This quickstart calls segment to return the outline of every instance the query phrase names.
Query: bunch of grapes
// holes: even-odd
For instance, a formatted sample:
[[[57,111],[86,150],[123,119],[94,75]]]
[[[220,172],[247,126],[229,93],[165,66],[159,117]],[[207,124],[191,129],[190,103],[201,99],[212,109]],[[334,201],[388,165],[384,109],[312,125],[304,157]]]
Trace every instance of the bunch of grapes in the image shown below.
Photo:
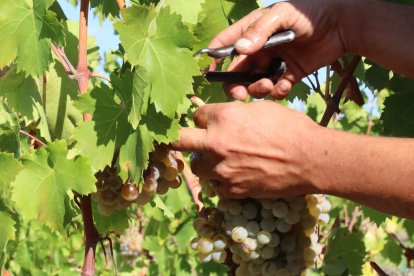
[[[143,250],[142,246],[143,240],[143,236],[141,232],[140,234],[139,227],[135,225],[131,225],[126,229],[124,234],[120,237],[120,244],[121,254],[124,256],[131,257],[135,257],[139,255],[142,251]]]
[[[309,266],[314,264],[316,255],[321,253],[322,247],[318,242],[318,236],[315,231],[317,223],[327,223],[329,216],[330,202],[323,196],[315,195],[290,197],[268,200],[247,199],[239,200],[231,200],[219,198],[217,209],[210,211],[206,218],[197,218],[194,223],[194,227],[199,236],[191,241],[191,247],[199,252],[200,259],[205,262],[212,260],[221,263],[226,261],[228,250],[232,253],[232,262],[237,266],[236,275],[300,275]]]
[[[97,202],[97,207],[98,211],[101,215],[108,216],[112,214],[115,210],[127,208],[133,203],[143,205],[149,202],[155,193],[162,195],[166,193],[171,188],[176,189],[181,185],[182,179],[178,174],[183,170],[184,166],[182,160],[176,158],[174,153],[165,145],[161,144],[156,146],[154,151],[150,155],[149,165],[143,175],[143,183],[140,192],[138,185],[134,184],[129,181],[123,182],[119,176],[115,168],[107,166],[104,170],[97,173],[96,176],[97,180],[96,184],[97,188],[97,192],[92,194],[92,198]]]

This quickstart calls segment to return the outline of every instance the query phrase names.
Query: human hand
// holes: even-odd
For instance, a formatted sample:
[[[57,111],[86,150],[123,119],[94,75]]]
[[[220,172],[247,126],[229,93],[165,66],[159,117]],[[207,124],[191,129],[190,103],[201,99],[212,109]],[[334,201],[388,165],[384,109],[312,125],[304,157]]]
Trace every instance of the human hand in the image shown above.
[[[193,172],[201,178],[216,180],[220,183],[216,188],[218,193],[226,197],[242,197],[271,198],[277,196],[291,196],[318,192],[310,181],[309,148],[312,140],[317,134],[320,127],[303,114],[289,109],[271,101],[261,101],[263,102],[208,104],[201,107],[195,112],[194,121],[199,128],[183,128],[180,133],[180,140],[173,145],[176,150],[193,151],[202,153],[200,158],[193,160],[191,165]]]
[[[347,49],[346,40],[343,34],[341,16],[341,6],[337,0],[300,1],[281,2],[267,8],[254,11],[217,35],[209,44],[209,48],[216,48],[234,44],[237,50],[241,55],[234,59],[230,66],[228,71],[251,71],[260,72],[267,71],[272,58],[281,58],[286,62],[287,68],[286,72],[275,85],[268,79],[262,79],[246,87],[240,84],[227,84],[226,89],[233,98],[240,100],[245,100],[249,94],[257,98],[263,98],[269,94],[276,99],[281,99],[285,97],[293,85],[307,75],[325,65],[330,64],[343,55]],[[261,49],[271,34],[288,29],[295,30],[297,39],[293,42],[266,49]]]

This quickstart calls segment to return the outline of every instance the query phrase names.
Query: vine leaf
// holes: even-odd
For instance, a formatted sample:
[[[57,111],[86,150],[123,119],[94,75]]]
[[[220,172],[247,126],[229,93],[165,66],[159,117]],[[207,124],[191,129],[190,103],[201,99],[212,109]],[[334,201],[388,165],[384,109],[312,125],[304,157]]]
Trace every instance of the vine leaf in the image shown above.
[[[174,215],[168,208],[164,203],[159,195],[155,194],[154,199],[153,197],[153,202],[155,206],[156,207],[163,211],[164,215],[171,220],[174,219]]]
[[[79,149],[83,156],[87,157],[94,171],[98,171],[104,169],[106,165],[110,165],[112,160],[115,149],[115,143],[112,141],[110,141],[106,144],[99,144],[97,134],[95,130],[95,122],[91,121],[86,121],[79,124],[74,131],[72,137],[76,142],[76,148]]]
[[[142,174],[144,170],[147,167],[149,154],[154,149],[150,132],[145,125],[140,125],[137,130],[130,134],[124,146],[120,148],[119,161],[119,166],[121,169],[121,175],[123,179],[127,179],[129,176],[133,183],[139,184],[142,179]]]
[[[128,120],[134,129],[137,128],[141,118],[141,114],[146,112],[148,104],[150,93],[150,87],[146,80],[147,80],[147,74],[144,68],[136,65],[135,73],[130,72],[132,71],[126,70],[120,77],[113,73],[111,76],[111,83],[116,91],[117,94],[120,95],[122,102],[127,106],[128,110]]]
[[[0,153],[0,166],[2,170],[0,181],[0,195],[5,192],[9,190],[10,183],[14,180],[16,176],[22,168],[22,166],[19,161],[14,158],[13,154],[7,153]]]
[[[18,71],[24,71],[27,75],[40,76],[46,69],[51,59],[51,53],[50,48],[52,39],[60,44],[64,41],[62,27],[58,22],[55,14],[47,10],[52,4],[54,0],[17,0],[15,1],[0,1],[0,28],[2,31],[0,34],[0,40],[2,43],[2,51],[0,51],[0,68],[10,65],[16,58],[16,62]]]
[[[15,229],[14,224],[15,226],[15,222],[8,214],[4,212],[0,212],[0,222],[1,220],[0,227],[0,267],[2,267],[3,263],[4,256],[3,256],[6,245],[9,240],[14,240],[15,238]]]
[[[349,233],[347,229],[343,228],[339,228],[331,233],[329,238],[323,265],[322,270],[328,275],[341,275],[346,271],[348,271],[350,275],[361,275],[361,271],[364,260],[364,256],[366,255],[364,242],[363,241],[363,233],[357,232]]]
[[[68,153],[66,141],[58,141],[48,144],[48,148],[42,148],[25,157],[22,162],[24,167],[16,177],[14,181],[11,185],[13,189],[12,200],[16,203],[16,207],[21,211],[22,217],[26,220],[35,219],[46,224],[54,231],[63,231],[65,226],[65,216],[67,212],[65,205],[65,200],[68,196],[67,194],[69,190],[73,190],[81,194],[87,194],[95,191],[95,178],[90,165],[84,157],[80,156],[70,159],[67,158]]]
[[[192,85],[193,81],[192,76],[200,74],[196,61],[192,57],[190,49],[195,42],[195,38],[185,25],[181,21],[181,16],[170,13],[170,8],[166,7],[156,11],[154,6],[147,7],[145,6],[135,7],[135,6],[122,11],[123,21],[119,21],[114,24],[115,28],[120,35],[121,40],[126,53],[126,59],[134,65],[140,65],[148,72],[148,81],[150,85],[150,102],[154,103],[157,111],[161,112],[170,118],[174,118],[177,107],[183,100],[186,94],[192,93]]]
[[[23,116],[27,122],[39,122],[37,127],[40,130],[41,136],[50,141],[50,136],[45,113],[42,104],[42,99],[35,79],[31,77],[25,77],[23,73],[17,73],[15,69],[8,71],[0,80],[0,95],[5,98],[7,106],[13,111]]]

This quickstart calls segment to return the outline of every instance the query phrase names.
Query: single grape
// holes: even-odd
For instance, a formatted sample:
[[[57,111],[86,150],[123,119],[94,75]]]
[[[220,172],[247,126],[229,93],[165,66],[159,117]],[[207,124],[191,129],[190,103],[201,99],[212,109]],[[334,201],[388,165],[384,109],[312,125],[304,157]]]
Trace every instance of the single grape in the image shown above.
[[[151,154],[152,159],[155,160],[161,160],[165,158],[169,153],[169,149],[166,145],[162,144],[156,146],[154,151]]]
[[[270,232],[264,230],[260,231],[257,235],[257,241],[261,244],[265,245],[269,243],[270,243],[272,236],[272,234]]]
[[[299,222],[300,222],[300,216],[298,212],[293,210],[289,210],[288,214],[284,217],[284,219],[286,222],[287,223],[293,225]]]
[[[119,195],[119,194],[112,190],[108,189],[109,190],[104,190],[99,193],[100,194],[99,198],[101,203],[107,205],[114,205],[118,199]]]
[[[320,209],[322,213],[328,213],[331,209],[332,205],[331,205],[330,201],[325,198],[322,202],[317,205],[319,205],[319,209]]]
[[[200,261],[205,263],[211,261],[212,257],[212,255],[211,254],[207,254],[199,253],[199,259],[202,260]]]
[[[255,218],[257,216],[258,212],[258,210],[257,205],[251,202],[250,202],[243,205],[243,209],[242,211],[243,215],[245,218],[250,220]]]
[[[257,249],[258,244],[256,239],[253,239],[248,237],[243,241],[242,246],[243,251],[247,253],[251,253],[253,251]]]
[[[107,183],[112,190],[118,190],[122,188],[123,184],[122,179],[118,176],[110,176],[112,177],[108,178]]]
[[[248,270],[247,265],[242,263],[236,270],[235,272],[235,276],[244,276],[249,275],[249,271]]]
[[[184,169],[184,165],[185,166],[184,162],[180,159],[176,159],[177,165],[177,170],[180,174]]]
[[[171,181],[175,180],[178,174],[178,172],[176,168],[171,167],[167,167],[163,173],[162,172],[162,177],[170,181]]]
[[[163,195],[167,193],[169,189],[169,181],[163,178],[159,178],[157,182],[157,188],[156,193],[160,195]]]
[[[260,225],[262,229],[269,232],[273,232],[277,227],[277,221],[273,218],[265,218],[267,219],[263,219],[260,221]]]
[[[234,216],[238,215],[242,212],[243,208],[241,204],[238,201],[234,200],[229,204],[229,213]]]
[[[275,234],[277,233],[272,233],[271,235],[271,239],[269,243],[267,245],[271,247],[275,247],[279,245],[280,241],[280,239],[279,235]]]
[[[206,185],[205,188],[205,193],[207,197],[211,198],[216,196],[217,195],[212,185]]]
[[[216,251],[211,253],[212,259],[214,261],[218,263],[224,263],[225,259],[226,261],[227,256],[227,252],[224,250],[219,250],[221,251]]]
[[[240,243],[244,241],[247,238],[248,234],[247,230],[244,227],[238,226],[234,228],[233,229],[231,233],[231,238],[236,242]]]
[[[212,240],[213,241],[214,249],[217,250],[222,250],[226,248],[227,246],[227,237],[225,235],[221,234],[218,234],[214,236]]]
[[[289,208],[288,210],[288,206],[285,202],[281,201],[278,201],[274,203],[272,207],[272,212],[274,216],[279,218],[283,218],[288,214]]]
[[[158,185],[157,180],[154,178],[149,176],[145,178],[144,179],[144,183],[142,187],[142,190],[147,192],[150,193],[155,193],[156,190]]]
[[[248,236],[250,237],[254,237],[259,233],[260,229],[260,227],[258,223],[254,221],[249,221],[246,225],[246,229],[248,232]]]
[[[283,219],[277,221],[276,226],[277,230],[282,233],[286,233],[290,231],[291,227],[291,225],[286,223]]]
[[[205,237],[201,238],[200,238],[198,242],[198,248],[197,246],[198,251],[202,254],[208,254],[212,252],[214,248],[214,246],[211,240]]]
[[[260,213],[263,219],[264,218],[271,218],[273,217],[273,213],[271,209],[268,209],[262,208],[260,212]]]
[[[197,237],[195,238],[194,238],[190,241],[190,245],[193,250],[197,250],[198,246],[199,238]]]
[[[173,189],[177,189],[181,186],[182,182],[182,180],[180,176],[178,174],[175,180],[174,178],[174,180],[169,182],[169,187]]]
[[[132,201],[136,199],[138,196],[138,190],[136,186],[132,184],[125,184],[122,186],[121,193],[122,197],[126,200],[128,201]]]
[[[147,191],[142,191],[137,197],[135,200],[135,203],[138,205],[144,205],[148,203],[150,201],[153,194],[151,193],[145,192]]]
[[[276,252],[276,251],[274,247],[264,246],[259,251],[260,256],[264,259],[270,259],[274,257]]]
[[[321,213],[318,217],[318,224],[323,225],[327,224],[328,223],[330,219],[330,215],[327,213]]]

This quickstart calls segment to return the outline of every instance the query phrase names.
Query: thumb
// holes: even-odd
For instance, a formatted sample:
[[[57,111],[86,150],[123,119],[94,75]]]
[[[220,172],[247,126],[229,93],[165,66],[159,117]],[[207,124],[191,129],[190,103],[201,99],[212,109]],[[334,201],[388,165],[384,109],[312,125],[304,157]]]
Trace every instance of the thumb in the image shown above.
[[[274,33],[280,29],[281,15],[274,9],[269,9],[268,12],[251,24],[243,34],[241,38],[235,42],[235,47],[238,53],[248,55],[252,54],[262,49],[264,45],[270,36]]]

